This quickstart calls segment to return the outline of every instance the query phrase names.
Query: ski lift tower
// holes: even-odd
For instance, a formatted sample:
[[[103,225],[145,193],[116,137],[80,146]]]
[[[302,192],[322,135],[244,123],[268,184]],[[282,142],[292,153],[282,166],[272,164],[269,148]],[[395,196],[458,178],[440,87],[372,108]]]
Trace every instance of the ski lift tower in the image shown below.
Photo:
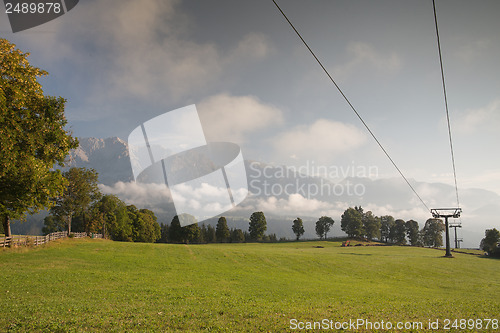
[[[462,228],[461,224],[459,223],[450,223],[449,227],[452,228],[454,228],[454,233],[455,249],[461,248],[460,247],[459,243],[463,241],[463,239],[457,237],[457,228]]]
[[[445,222],[446,244],[446,252],[445,257],[453,257],[451,253],[450,247],[449,228],[448,218],[459,218],[462,211],[461,208],[439,208],[437,209],[431,209],[431,213],[434,218],[445,218]]]

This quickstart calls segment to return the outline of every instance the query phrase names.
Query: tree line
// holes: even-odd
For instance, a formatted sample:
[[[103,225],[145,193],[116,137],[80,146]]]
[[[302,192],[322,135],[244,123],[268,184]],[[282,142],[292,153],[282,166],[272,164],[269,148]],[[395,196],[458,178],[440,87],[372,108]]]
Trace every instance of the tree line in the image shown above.
[[[344,211],[341,217],[341,230],[345,232],[349,238],[353,238],[369,240],[378,240],[382,242],[403,245],[408,244],[414,246],[418,246],[439,247],[443,245],[442,233],[445,229],[443,221],[439,219],[432,218],[427,220],[423,228],[419,230],[419,223],[413,220],[405,221],[401,219],[396,219],[389,215],[377,217],[370,211],[365,212],[361,206],[355,206],[354,208],[350,207]],[[327,235],[334,223],[333,218],[326,216],[321,216],[315,224],[315,231],[320,239],[326,239]],[[302,219],[297,217],[292,223],[292,230],[296,236],[297,241],[305,232]]]
[[[170,224],[160,224],[161,236],[158,242],[165,243],[231,243],[254,242],[278,242],[276,234],[265,235],[267,228],[267,222],[263,212],[255,212],[250,215],[248,231],[244,231],[238,228],[229,228],[225,216],[219,217],[216,226],[201,224],[201,227],[191,215],[187,218],[191,218],[193,223],[183,227],[181,227],[178,215],[174,217]]]
[[[54,199],[54,204],[50,209],[50,215],[45,217],[42,232],[46,234],[59,231],[97,233],[101,233],[106,237],[118,241],[155,242],[160,238],[161,234],[157,218],[152,210],[140,209],[133,205],[127,205],[117,197],[113,195],[103,195],[99,190],[97,185],[98,179],[98,174],[94,169],[74,168],[62,173],[67,185],[61,195]]]

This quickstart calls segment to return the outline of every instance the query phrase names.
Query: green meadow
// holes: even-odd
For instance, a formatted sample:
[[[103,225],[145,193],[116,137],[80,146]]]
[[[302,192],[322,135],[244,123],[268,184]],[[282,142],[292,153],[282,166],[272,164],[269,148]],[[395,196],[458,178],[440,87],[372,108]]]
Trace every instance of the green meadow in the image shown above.
[[[185,245],[128,243],[86,239],[66,239],[36,248],[0,249],[0,331],[17,332],[79,332],[83,331],[130,332],[150,332],[203,331],[218,332],[261,331],[265,332],[296,331],[309,323],[330,321],[331,325],[361,320],[372,323],[423,323],[402,329],[393,328],[389,331],[429,331],[429,321],[439,323],[438,331],[499,331],[494,325],[500,318],[500,261],[469,254],[456,253],[454,258],[443,258],[443,250],[392,246],[369,246],[341,247],[339,242],[294,242],[267,244],[227,244]],[[461,330],[456,318],[468,320],[469,327]],[[377,331],[376,327],[357,327],[354,331]],[[352,326],[343,329],[353,332]],[[445,330],[447,321],[450,330]],[[379,326],[378,331],[387,331]]]

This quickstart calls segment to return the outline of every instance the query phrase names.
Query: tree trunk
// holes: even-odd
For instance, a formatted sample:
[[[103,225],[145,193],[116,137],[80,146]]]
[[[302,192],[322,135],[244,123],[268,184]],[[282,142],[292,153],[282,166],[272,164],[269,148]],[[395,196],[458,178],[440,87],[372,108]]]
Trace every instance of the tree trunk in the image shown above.
[[[71,225],[72,219],[71,215],[69,215],[67,216],[68,222],[68,237],[71,233]]]
[[[4,231],[5,235],[5,237],[11,237],[11,235],[10,220],[9,215],[4,215],[3,226]]]

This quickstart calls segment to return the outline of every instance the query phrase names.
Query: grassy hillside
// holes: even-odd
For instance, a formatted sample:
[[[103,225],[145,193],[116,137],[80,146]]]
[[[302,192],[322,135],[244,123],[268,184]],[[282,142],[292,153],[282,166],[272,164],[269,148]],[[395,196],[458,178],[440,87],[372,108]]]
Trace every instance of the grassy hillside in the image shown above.
[[[68,239],[35,249],[16,249],[0,251],[0,268],[2,277],[0,281],[0,331],[195,331],[281,331],[290,329],[290,320],[296,319],[300,322],[330,320],[341,322],[359,319],[375,322],[421,321],[426,329],[429,321],[440,320],[441,330],[445,319],[500,319],[500,261],[466,254],[456,254],[454,259],[441,258],[444,252],[430,249],[403,247],[341,247],[339,242],[303,242],[299,243],[183,245],[125,243],[102,240],[84,240]]]

